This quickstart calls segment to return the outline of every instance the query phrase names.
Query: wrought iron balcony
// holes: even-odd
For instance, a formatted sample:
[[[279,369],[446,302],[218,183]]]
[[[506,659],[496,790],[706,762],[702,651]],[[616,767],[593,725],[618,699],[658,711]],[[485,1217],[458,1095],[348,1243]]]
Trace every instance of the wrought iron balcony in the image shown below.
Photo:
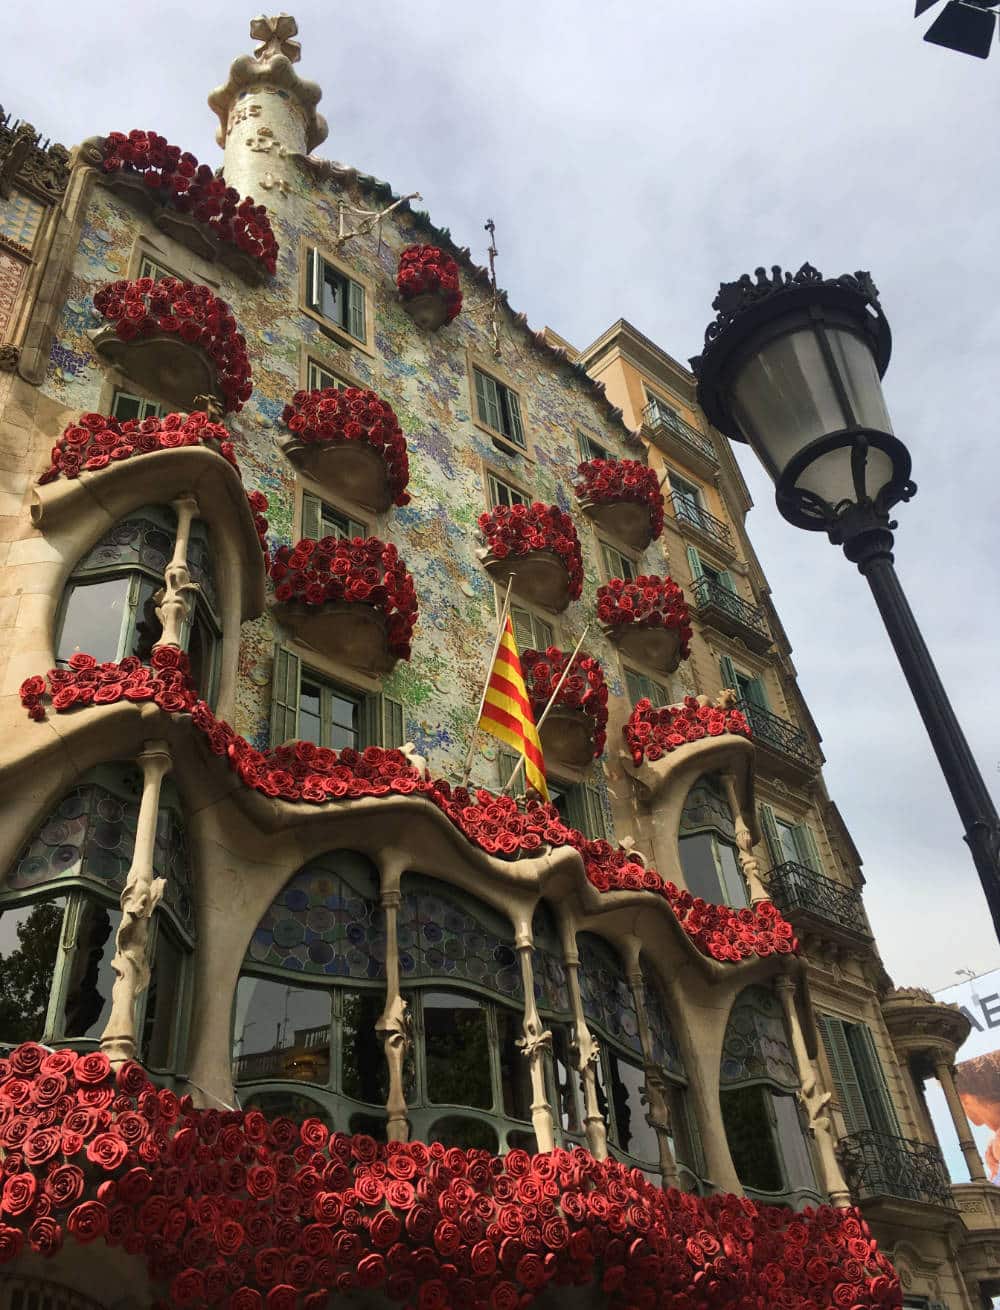
[[[865,1130],[843,1138],[840,1145],[841,1161],[847,1183],[856,1200],[885,1197],[916,1201],[953,1209],[955,1204],[948,1172],[939,1149],[926,1143],[869,1130]]]
[[[708,577],[699,577],[692,584],[694,604],[699,617],[703,622],[740,639],[754,651],[763,652],[771,646],[772,639],[762,610],[748,602],[735,592]]]
[[[668,434],[678,440],[684,445],[715,465],[717,461],[716,451],[710,439],[689,424],[669,408],[652,401],[643,409],[643,422],[652,434]]]
[[[824,922],[850,934],[870,940],[872,935],[865,913],[860,894],[854,889],[845,886],[796,862],[786,862],[771,869],[767,880],[772,899],[785,916],[807,917]]]
[[[790,772],[796,775],[813,773],[819,766],[819,761],[805,733],[793,724],[768,710],[747,700],[739,700],[737,705],[749,722],[756,745],[768,751],[781,770]]]
[[[678,521],[689,525],[726,548],[731,550],[733,543],[730,527],[687,497],[675,491],[671,493],[670,500],[674,515]]]

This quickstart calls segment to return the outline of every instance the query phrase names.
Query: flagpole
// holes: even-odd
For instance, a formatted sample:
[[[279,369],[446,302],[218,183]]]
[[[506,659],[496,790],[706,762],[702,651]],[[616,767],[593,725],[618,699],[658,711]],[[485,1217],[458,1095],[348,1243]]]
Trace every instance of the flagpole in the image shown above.
[[[563,685],[571,670],[589,630],[589,623],[584,629],[569,660],[564,668],[547,704],[535,726],[539,732],[550,712]],[[501,794],[506,795],[525,763],[526,756],[522,752],[514,769]]]
[[[490,680],[502,638],[509,610],[512,584],[515,576],[513,572],[509,577],[503,603],[497,618],[497,632],[491,655],[487,665],[486,677],[478,709],[475,717],[473,730],[463,772],[461,785],[466,787],[470,773],[481,719]]]

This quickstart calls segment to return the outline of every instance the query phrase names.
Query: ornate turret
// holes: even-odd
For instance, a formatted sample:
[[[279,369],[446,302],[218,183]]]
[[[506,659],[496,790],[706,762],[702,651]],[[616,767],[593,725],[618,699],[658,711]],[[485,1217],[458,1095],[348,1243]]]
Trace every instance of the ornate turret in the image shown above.
[[[323,92],[317,84],[300,78],[293,66],[300,58],[300,44],[294,38],[298,31],[296,20],[288,14],[272,16],[260,16],[252,20],[249,34],[260,43],[253,56],[241,55],[232,63],[227,82],[212,92],[207,101],[221,122],[215,138],[225,151],[224,171],[227,182],[242,194],[267,202],[271,193],[287,194],[290,178],[287,156],[307,154],[327,138],[327,121],[315,110]]]

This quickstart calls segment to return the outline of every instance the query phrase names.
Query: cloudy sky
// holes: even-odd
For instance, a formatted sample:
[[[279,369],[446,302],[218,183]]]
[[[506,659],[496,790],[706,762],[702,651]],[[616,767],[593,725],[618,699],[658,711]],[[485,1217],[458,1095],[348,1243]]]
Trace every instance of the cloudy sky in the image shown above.
[[[496,219],[500,281],[534,326],[550,325],[580,347],[624,316],[681,360],[697,352],[718,283],[764,263],[796,268],[807,258],[826,273],[871,269],[896,337],[886,388],[895,428],[912,449],[918,496],[899,511],[898,570],[990,788],[1000,792],[997,674],[1000,629],[997,507],[1000,331],[998,114],[1000,48],[985,63],[925,44],[910,0],[756,0],[722,5],[676,0],[422,0],[406,5],[385,0],[304,1],[295,7],[304,52],[300,72],[320,82],[331,135],[319,152],[388,179],[400,193],[420,190],[433,219],[483,258],[485,217]],[[1000,954],[960,824],[863,579],[824,538],[796,531],[777,517],[769,485],[749,458],[740,458],[755,500],[749,527],[792,644],[800,681],[824,737],[827,782],[864,857],[867,903],[889,971],[899,983],[946,987],[959,967],[981,971],[1000,966]],[[249,50],[249,7],[229,1],[91,6],[45,1],[19,9],[15,59],[8,44],[3,105],[66,145],[113,129],[150,128],[215,165],[219,160],[206,94],[224,80],[232,56]]]

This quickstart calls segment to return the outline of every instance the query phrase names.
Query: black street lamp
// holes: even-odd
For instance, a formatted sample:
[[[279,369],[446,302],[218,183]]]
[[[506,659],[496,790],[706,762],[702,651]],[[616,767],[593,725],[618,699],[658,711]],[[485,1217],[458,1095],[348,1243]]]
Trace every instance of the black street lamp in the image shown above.
[[[794,276],[775,267],[721,286],[713,305],[718,317],[706,328],[704,353],[690,361],[698,382],[698,400],[710,421],[729,437],[749,443],[775,482],[778,511],[797,527],[825,531],[867,579],[953,797],[1000,938],[1000,819],[953,710],[894,569],[892,507],[915,493],[909,452],[892,431],[880,383],[891,354],[891,333],[872,280],[866,271],[827,280],[807,263]]]

